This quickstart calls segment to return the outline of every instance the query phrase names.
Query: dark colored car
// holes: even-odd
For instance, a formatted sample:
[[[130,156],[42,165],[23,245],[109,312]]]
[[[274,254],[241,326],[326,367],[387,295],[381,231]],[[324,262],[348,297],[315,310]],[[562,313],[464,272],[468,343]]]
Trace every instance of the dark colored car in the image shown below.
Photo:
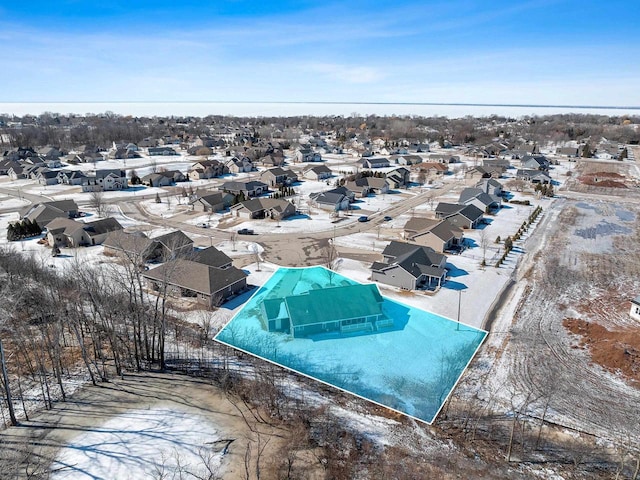
[[[390,216],[384,216],[383,220],[386,222],[391,221],[392,219],[392,217]]]
[[[369,220],[367,216],[361,216],[358,218],[358,222],[367,222]]]
[[[255,232],[251,229],[243,228],[237,231],[238,234],[243,235],[253,235],[254,233]]]

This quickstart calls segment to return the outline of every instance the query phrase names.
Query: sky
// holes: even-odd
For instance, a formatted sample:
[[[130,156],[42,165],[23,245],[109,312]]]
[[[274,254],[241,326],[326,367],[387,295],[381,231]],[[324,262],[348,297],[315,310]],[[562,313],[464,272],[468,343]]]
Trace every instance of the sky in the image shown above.
[[[0,4],[0,64],[6,74],[0,75],[0,102],[391,102],[413,102],[554,105],[640,106],[640,30],[635,23],[640,13],[639,0],[508,0],[336,1],[158,0],[154,1],[4,0]]]

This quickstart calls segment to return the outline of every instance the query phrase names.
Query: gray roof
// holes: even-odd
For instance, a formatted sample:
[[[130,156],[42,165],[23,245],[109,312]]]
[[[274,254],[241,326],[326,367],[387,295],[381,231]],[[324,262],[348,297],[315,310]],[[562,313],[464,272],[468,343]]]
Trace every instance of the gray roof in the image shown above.
[[[217,249],[216,247],[211,246],[200,250],[196,251],[193,258],[196,262],[208,265],[213,267],[220,268],[224,266],[229,265],[233,260],[223,252]]]
[[[309,196],[311,199],[319,203],[327,204],[336,205],[344,201],[347,197],[343,194],[330,191],[325,192],[321,192],[311,193]]]
[[[142,275],[146,278],[163,282],[193,291],[209,295],[213,295],[222,290],[248,277],[243,271],[233,266],[228,268],[221,269],[202,263],[190,260],[178,259],[163,264],[158,267],[148,271]]]
[[[180,230],[176,230],[171,232],[154,237],[150,239],[161,244],[170,250],[174,250],[182,248],[189,245],[193,245],[193,240],[190,238]]]
[[[101,235],[110,232],[122,230],[123,228],[119,222],[115,218],[109,217],[108,218],[100,219],[90,222],[85,223],[83,227],[84,229],[90,237],[97,235]]]
[[[377,262],[372,265],[372,269],[382,270],[397,265],[401,267],[413,276],[418,279],[422,274],[439,278],[444,274],[446,270],[440,266],[445,256],[436,252],[429,247],[406,243],[404,242],[393,241],[383,250],[383,255],[390,258],[389,263],[385,265]]]

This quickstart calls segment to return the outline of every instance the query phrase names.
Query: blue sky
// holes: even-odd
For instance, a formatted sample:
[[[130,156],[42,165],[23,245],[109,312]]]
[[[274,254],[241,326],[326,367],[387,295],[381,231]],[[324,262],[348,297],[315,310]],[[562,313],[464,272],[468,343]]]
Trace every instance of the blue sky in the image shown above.
[[[640,2],[633,0],[582,0],[478,1],[464,0],[311,2],[307,1],[129,1],[33,0],[28,2],[4,1],[0,5],[0,63],[7,74],[0,76],[0,102],[235,101],[433,102],[598,105],[640,105],[640,30],[634,23],[640,13]]]

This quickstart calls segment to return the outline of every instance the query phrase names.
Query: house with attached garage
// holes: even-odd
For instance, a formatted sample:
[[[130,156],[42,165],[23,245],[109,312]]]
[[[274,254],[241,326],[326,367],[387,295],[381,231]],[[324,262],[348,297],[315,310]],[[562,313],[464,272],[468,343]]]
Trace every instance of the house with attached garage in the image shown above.
[[[541,155],[525,155],[520,161],[522,169],[526,169],[541,170],[547,171],[550,166],[550,162],[545,156]]]
[[[231,206],[235,199],[235,195],[225,192],[196,192],[196,194],[190,203],[196,211],[201,211],[208,213],[222,211]]]
[[[406,222],[403,233],[405,240],[429,247],[435,251],[441,253],[455,249],[459,249],[463,244],[463,234],[462,229],[443,219],[433,219],[429,218],[413,217]]]
[[[350,198],[346,195],[335,190],[311,193],[309,196],[310,201],[319,208],[332,211],[348,210],[350,203]]]
[[[294,338],[302,338],[317,335],[337,335],[355,332],[375,332],[393,327],[394,319],[386,315],[383,309],[384,300],[375,284],[365,285],[355,285],[339,286],[310,290],[306,293],[264,300],[260,306],[263,328],[270,332],[280,332],[288,334]]]
[[[193,252],[193,241],[181,231],[177,230],[158,236],[151,238],[140,232],[129,233],[119,230],[109,234],[103,243],[105,255],[115,255],[124,257],[135,261],[141,263],[152,260],[165,260],[188,256]]]
[[[246,200],[230,207],[230,211],[235,216],[250,219],[262,219],[267,218],[275,220],[282,220],[296,213],[296,208],[292,203],[284,199],[262,198],[256,198],[254,199]]]
[[[147,150],[149,156],[173,156],[180,155],[172,147],[164,146],[158,147],[149,147]]]
[[[250,158],[244,156],[240,158],[234,157],[230,159],[225,162],[225,167],[229,173],[233,173],[234,174],[250,172],[255,170],[255,166]]]
[[[577,158],[580,156],[580,152],[578,147],[558,147],[556,150],[556,154],[570,158]]]
[[[78,216],[78,206],[74,200],[62,200],[58,201],[55,201],[33,204],[24,208],[20,212],[20,220],[28,219],[33,222],[35,221],[42,229],[50,222],[56,218],[74,218]]]
[[[189,179],[193,180],[208,179],[218,177],[226,173],[229,173],[228,170],[222,162],[214,159],[202,160],[193,164],[188,171],[188,175]]]
[[[260,180],[269,185],[273,187],[284,185],[290,185],[298,181],[298,177],[295,173],[288,169],[284,169],[279,167],[275,167],[262,172],[260,175]]]
[[[86,177],[83,171],[77,170],[64,170],[58,172],[57,179],[57,183],[62,184],[80,186]]]
[[[446,220],[453,225],[459,228],[466,229],[475,229],[483,220],[483,214],[484,212],[474,205],[470,204],[468,205],[453,203],[448,203],[440,202],[435,209],[435,214],[437,219]]]
[[[391,163],[401,165],[413,165],[417,164],[422,163],[423,159],[419,155],[411,154],[405,154],[403,155],[392,155],[390,158]]]
[[[503,186],[500,182],[493,178],[484,178],[478,182],[475,186],[483,191],[488,194],[496,196],[502,196],[503,192]]]
[[[364,168],[370,169],[373,168],[385,168],[390,166],[390,162],[387,158],[377,157],[366,157],[368,158],[363,158],[356,163],[360,164]]]
[[[330,168],[325,165],[318,165],[312,166],[304,169],[303,174],[304,177],[311,180],[324,180],[332,177],[333,174]]]
[[[172,297],[181,298],[190,298],[210,308],[218,306],[237,294],[245,290],[247,285],[247,274],[227,262],[224,267],[205,263],[208,258],[215,258],[204,254],[200,257],[196,254],[193,260],[181,259],[172,260],[143,273],[143,278],[152,291],[157,292],[161,295],[165,292]]]
[[[109,234],[115,231],[119,231],[123,228],[116,219],[110,217],[90,222],[85,223],[71,219],[61,217],[53,220],[46,225],[48,243],[52,246],[75,248],[81,246],[85,246],[98,245],[102,244]]]
[[[635,320],[640,322],[640,296],[637,297],[631,300],[631,305],[630,314],[631,318]]]
[[[128,181],[125,170],[115,169],[111,169],[109,170],[97,170],[94,176],[86,176],[82,182],[82,192],[105,191],[114,191],[128,189]]]
[[[260,181],[250,181],[246,182],[234,181],[229,181],[222,184],[219,189],[225,192],[235,195],[242,195],[246,198],[258,196],[268,191],[268,185]]]
[[[532,183],[549,184],[553,181],[550,176],[547,172],[540,170],[517,169],[516,178],[522,180],[528,181]]]
[[[485,193],[482,189],[476,188],[466,188],[461,192],[458,203],[466,205],[472,204],[486,213],[497,210],[501,208],[502,198],[497,196]]]
[[[447,273],[446,266],[446,256],[438,253],[429,247],[397,241],[392,241],[382,252],[383,262],[374,262],[371,267],[372,274],[371,279],[375,281],[407,290],[415,290],[425,288],[438,288],[444,283]]]
[[[399,167],[386,173],[385,178],[387,183],[391,189],[403,188],[409,185],[410,181],[410,172],[407,168],[403,167]]]
[[[303,162],[321,162],[322,158],[321,154],[312,150],[308,148],[301,147],[296,150],[294,157],[296,162],[302,163]]]

